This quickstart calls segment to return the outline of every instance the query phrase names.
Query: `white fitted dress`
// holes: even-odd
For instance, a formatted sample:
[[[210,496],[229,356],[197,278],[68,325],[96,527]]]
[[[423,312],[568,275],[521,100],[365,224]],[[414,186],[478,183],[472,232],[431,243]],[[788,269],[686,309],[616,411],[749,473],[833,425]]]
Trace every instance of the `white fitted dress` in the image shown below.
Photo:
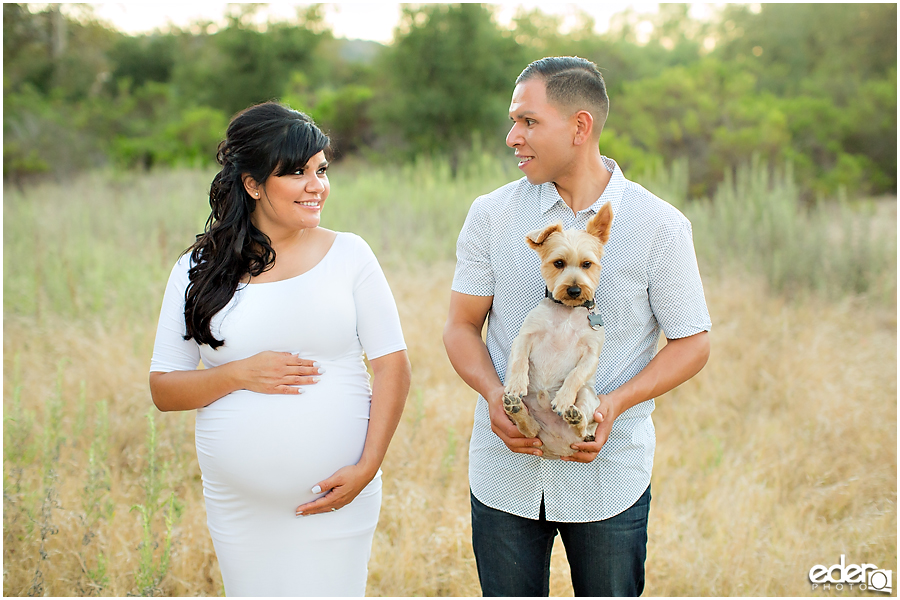
[[[201,471],[209,527],[228,596],[362,596],[365,592],[368,560],[381,503],[381,471],[351,504],[331,513],[296,518],[295,508],[316,498],[310,488],[345,466],[354,464],[362,457],[372,396],[362,351],[371,359],[405,349],[396,306],[380,266],[366,242],[354,234],[338,233],[327,255],[308,272],[283,281],[241,285],[229,304],[212,319],[212,333],[226,344],[215,350],[184,339],[184,293],[188,283],[189,254],[181,258],[173,269],[165,292],[150,371],[195,370],[200,360],[209,368],[268,350],[299,353],[300,357],[319,361],[325,370],[317,384],[303,386],[301,395],[267,395],[240,389],[196,411],[196,447]]]

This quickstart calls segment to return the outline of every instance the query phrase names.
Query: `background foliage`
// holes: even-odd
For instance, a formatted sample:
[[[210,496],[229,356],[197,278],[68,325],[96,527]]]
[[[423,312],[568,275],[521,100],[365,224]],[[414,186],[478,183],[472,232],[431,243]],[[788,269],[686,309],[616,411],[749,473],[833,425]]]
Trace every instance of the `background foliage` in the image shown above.
[[[124,35],[96,19],[88,6],[4,4],[4,177],[19,182],[36,173],[68,174],[102,165],[146,169],[161,165],[208,164],[231,114],[253,103],[277,98],[311,114],[333,137],[339,155],[360,154],[371,161],[406,162],[421,154],[449,156],[454,173],[463,154],[473,146],[502,153],[508,103],[514,78],[529,61],[548,55],[579,55],[598,63],[608,82],[612,109],[600,146],[632,176],[687,159],[690,197],[710,196],[727,173],[757,156],[773,165],[792,163],[804,200],[836,195],[841,189],[851,197],[896,191],[896,4],[775,4],[723,6],[709,22],[692,19],[685,4],[661,5],[659,13],[648,17],[625,11],[615,16],[610,31],[597,35],[588,15],[565,31],[560,18],[536,10],[520,11],[509,28],[498,26],[490,4],[426,4],[405,6],[391,45],[333,38],[318,4],[300,9],[294,19],[256,24],[257,5],[231,5],[224,27],[209,23],[137,36]]]

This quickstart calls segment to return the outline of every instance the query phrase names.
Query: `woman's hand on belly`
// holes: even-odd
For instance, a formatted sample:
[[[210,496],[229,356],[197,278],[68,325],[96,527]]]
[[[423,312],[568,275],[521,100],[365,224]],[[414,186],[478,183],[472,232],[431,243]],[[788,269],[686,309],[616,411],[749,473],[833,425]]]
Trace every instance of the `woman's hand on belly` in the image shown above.
[[[372,481],[377,472],[358,465],[351,465],[340,469],[335,474],[319,483],[311,489],[313,493],[327,492],[324,496],[314,501],[299,506],[296,512],[297,516],[304,516],[329,512],[342,508],[354,500],[359,493]]]
[[[284,352],[264,351],[248,358],[232,362],[235,369],[235,376],[241,389],[266,394],[299,394],[303,392],[296,386],[310,385],[319,381],[318,375],[324,372],[315,361],[300,358],[295,354]]]

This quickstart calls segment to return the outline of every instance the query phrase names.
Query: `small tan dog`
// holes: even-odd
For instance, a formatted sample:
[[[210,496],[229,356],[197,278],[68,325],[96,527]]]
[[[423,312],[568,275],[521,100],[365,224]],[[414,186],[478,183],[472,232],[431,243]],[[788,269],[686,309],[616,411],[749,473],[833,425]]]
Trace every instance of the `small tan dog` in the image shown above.
[[[506,377],[505,393],[503,399],[505,411],[525,436],[541,438],[544,458],[552,459],[575,454],[570,444],[592,440],[597,425],[592,416],[600,403],[593,388],[593,382],[605,334],[598,315],[593,314],[594,294],[599,282],[604,245],[608,242],[613,215],[608,202],[587,224],[586,231],[574,230],[565,231],[559,223],[528,234],[525,240],[541,257],[541,273],[547,285],[547,296],[527,316],[512,346]]]

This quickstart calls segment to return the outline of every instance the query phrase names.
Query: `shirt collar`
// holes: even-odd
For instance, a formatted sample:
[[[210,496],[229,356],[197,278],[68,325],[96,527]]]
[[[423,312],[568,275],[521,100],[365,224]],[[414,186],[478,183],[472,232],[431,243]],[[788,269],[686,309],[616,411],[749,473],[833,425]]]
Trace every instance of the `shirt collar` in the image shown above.
[[[611,178],[601,196],[589,207],[580,212],[589,211],[596,214],[603,205],[610,201],[614,214],[618,208],[625,189],[626,180],[621,170],[615,161],[605,156],[601,156],[605,166],[611,173]],[[565,204],[556,187],[551,181],[538,186],[540,191],[540,210],[543,215],[558,203]]]

